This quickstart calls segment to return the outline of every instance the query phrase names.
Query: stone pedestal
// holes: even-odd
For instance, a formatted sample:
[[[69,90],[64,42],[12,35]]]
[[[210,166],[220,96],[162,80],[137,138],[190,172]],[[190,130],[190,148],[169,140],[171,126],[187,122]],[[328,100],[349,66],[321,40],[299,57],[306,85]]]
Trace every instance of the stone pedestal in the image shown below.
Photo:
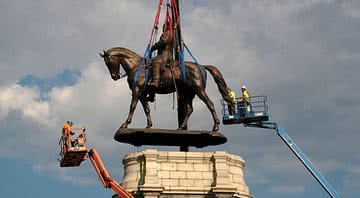
[[[154,150],[145,150],[145,151],[133,153],[126,155],[123,160],[124,168],[124,177],[121,185],[126,189],[131,192],[137,197],[153,198],[188,197],[237,197],[246,198],[251,197],[249,189],[244,180],[244,161],[241,157],[224,152],[169,152]]]

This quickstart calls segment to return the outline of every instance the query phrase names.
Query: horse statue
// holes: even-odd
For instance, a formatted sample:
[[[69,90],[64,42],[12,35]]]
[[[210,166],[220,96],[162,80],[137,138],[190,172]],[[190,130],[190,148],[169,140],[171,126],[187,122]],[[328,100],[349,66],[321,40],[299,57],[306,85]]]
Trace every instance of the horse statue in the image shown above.
[[[129,87],[132,91],[132,96],[129,114],[125,122],[119,128],[127,128],[131,121],[138,102],[140,100],[147,118],[147,124],[146,128],[152,128],[152,123],[150,114],[149,101],[147,95],[152,92],[159,94],[169,94],[177,91],[178,117],[178,130],[187,130],[188,126],[188,120],[193,110],[193,100],[196,94],[206,105],[212,115],[214,123],[212,130],[214,131],[218,131],[220,123],[215,110],[213,103],[205,92],[206,82],[206,72],[201,72],[200,67],[204,67],[213,77],[224,100],[229,104],[233,103],[231,99],[226,92],[228,88],[224,79],[221,73],[216,67],[209,65],[198,66],[196,63],[185,61],[186,75],[186,80],[183,80],[181,73],[181,69],[178,62],[173,60],[170,67],[162,67],[161,76],[161,82],[159,87],[154,89],[147,86],[148,72],[143,68],[135,82],[136,74],[143,58],[136,53],[126,48],[115,47],[107,50],[100,54],[104,61],[110,73],[111,77],[114,81],[120,79],[120,64],[126,73]]]

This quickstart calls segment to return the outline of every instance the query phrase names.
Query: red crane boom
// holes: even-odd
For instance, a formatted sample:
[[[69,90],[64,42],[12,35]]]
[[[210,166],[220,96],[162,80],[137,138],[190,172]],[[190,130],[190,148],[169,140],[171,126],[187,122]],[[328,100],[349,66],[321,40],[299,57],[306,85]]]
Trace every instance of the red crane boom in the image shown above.
[[[118,195],[122,198],[135,198],[127,191],[113,179],[110,176],[102,161],[100,156],[95,149],[91,149],[88,154],[92,164],[99,177],[100,180],[105,188],[110,188]]]

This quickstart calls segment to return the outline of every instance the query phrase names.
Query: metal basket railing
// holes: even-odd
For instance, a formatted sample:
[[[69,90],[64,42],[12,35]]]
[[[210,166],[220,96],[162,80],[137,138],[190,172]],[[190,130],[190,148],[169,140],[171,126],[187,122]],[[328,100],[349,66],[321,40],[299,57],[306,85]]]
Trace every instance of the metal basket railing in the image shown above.
[[[258,96],[251,96],[250,99],[250,103],[251,111],[256,114],[257,113],[262,113],[267,114],[268,110],[267,100],[267,96],[260,95]],[[244,106],[243,101],[241,97],[237,97],[239,98],[235,98],[235,113],[239,112],[240,108],[243,108]],[[223,116],[228,115],[229,113],[229,107],[227,103],[227,102],[222,99],[221,102],[222,108],[221,112]]]

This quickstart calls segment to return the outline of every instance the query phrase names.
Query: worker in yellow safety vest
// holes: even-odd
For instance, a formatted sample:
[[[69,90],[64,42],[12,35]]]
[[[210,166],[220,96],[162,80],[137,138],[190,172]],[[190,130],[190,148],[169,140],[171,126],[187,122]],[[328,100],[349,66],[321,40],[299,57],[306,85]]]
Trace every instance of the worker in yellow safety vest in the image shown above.
[[[242,86],[241,88],[242,94],[243,96],[241,98],[244,104],[245,108],[246,111],[249,112],[251,111],[251,102],[250,95],[247,90],[246,87],[247,86]]]
[[[229,116],[233,116],[233,115],[235,112],[235,102],[236,98],[234,90],[233,92],[229,87],[227,90],[227,92],[229,96],[232,100],[232,104],[228,104],[228,106]]]
[[[75,134],[72,130],[73,123],[71,121],[67,121],[64,125],[62,131],[63,139],[66,146],[66,150],[70,149],[71,147],[71,135],[74,135]]]

